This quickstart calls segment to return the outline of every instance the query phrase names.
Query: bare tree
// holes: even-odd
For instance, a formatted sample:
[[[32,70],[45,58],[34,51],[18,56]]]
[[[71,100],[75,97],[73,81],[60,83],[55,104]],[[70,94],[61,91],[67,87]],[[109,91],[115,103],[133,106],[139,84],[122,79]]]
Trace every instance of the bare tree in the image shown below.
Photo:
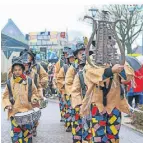
[[[126,22],[121,22],[116,26],[118,35],[119,33],[120,39],[125,50],[126,48],[127,50],[127,54],[132,53],[132,44],[139,35],[140,33],[143,29],[143,13],[136,8],[138,7],[135,7],[131,9],[129,5],[108,5],[110,6],[106,6],[106,8],[112,15],[115,19],[124,19],[125,21]]]

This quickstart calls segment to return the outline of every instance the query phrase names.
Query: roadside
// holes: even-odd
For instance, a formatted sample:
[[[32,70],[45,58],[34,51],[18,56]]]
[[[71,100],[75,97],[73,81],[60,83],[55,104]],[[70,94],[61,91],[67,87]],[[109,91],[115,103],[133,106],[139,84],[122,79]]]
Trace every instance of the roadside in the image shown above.
[[[143,134],[143,131],[138,129],[134,127],[131,123],[132,122],[130,117],[124,117],[128,114],[122,113],[122,125],[123,125],[134,130],[139,132]]]

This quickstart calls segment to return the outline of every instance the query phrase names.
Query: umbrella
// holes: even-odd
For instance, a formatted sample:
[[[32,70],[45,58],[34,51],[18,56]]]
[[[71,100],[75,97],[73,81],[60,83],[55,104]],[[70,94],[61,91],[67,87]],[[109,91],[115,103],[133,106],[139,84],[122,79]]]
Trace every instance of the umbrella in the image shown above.
[[[48,61],[54,63],[52,62],[57,62],[58,61],[58,57],[56,53],[54,52],[49,52],[48,55]]]
[[[143,66],[143,56],[142,56],[135,57],[139,60],[137,61],[141,61],[140,62]]]
[[[141,68],[141,64],[140,63],[136,58],[128,56],[126,56],[126,60],[128,63],[134,70],[135,71],[139,70]]]

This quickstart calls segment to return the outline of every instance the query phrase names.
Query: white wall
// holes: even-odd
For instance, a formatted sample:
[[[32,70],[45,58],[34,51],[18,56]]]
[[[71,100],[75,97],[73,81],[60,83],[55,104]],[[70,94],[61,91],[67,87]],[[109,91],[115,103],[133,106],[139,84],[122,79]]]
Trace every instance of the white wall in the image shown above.
[[[8,60],[6,57],[7,56],[5,56],[3,51],[1,49],[1,72],[3,73],[8,71],[12,64],[12,60],[13,56],[19,57],[17,56],[19,56],[19,52],[13,52]]]

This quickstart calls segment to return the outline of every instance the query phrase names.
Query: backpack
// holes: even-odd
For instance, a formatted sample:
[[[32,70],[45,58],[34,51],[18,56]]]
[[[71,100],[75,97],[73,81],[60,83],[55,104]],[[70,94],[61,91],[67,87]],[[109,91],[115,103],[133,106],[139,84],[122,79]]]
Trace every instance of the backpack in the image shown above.
[[[34,75],[34,83],[37,89],[38,86],[38,82],[37,80],[38,78],[38,74],[36,72]]]
[[[15,102],[16,101],[14,101],[11,87],[10,78],[6,83],[8,88],[9,96],[9,101],[10,101],[13,106]],[[30,78],[28,78],[28,101],[31,102],[32,92],[32,79]]]

